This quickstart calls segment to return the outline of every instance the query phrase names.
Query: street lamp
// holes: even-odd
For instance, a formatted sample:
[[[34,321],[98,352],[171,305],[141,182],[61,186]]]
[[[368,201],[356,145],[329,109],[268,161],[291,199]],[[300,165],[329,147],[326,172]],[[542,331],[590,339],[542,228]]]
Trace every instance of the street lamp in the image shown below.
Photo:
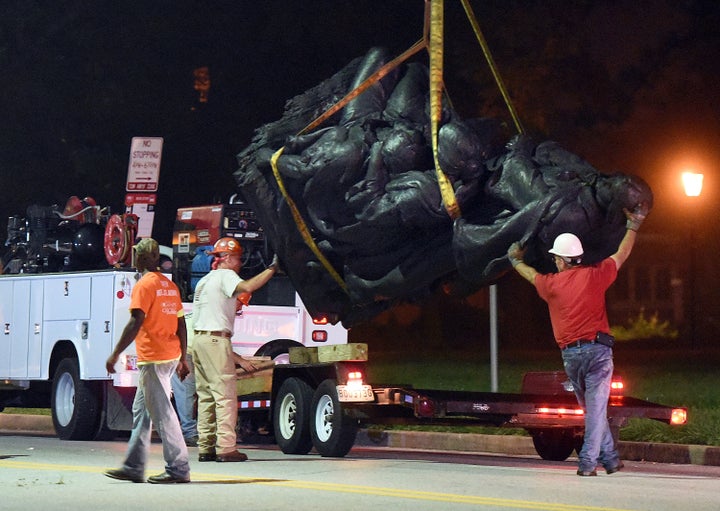
[[[700,196],[702,190],[703,182],[704,175],[700,173],[696,173],[691,171],[683,172],[681,177],[686,196],[691,197],[696,197]]]
[[[696,304],[695,305],[696,297],[695,293],[696,283],[696,258],[697,246],[696,248],[695,221],[689,222],[690,247],[691,252],[690,257],[690,277],[689,294],[690,302],[689,307],[690,319],[690,347],[695,349],[696,333],[696,318],[695,314]],[[681,177],[685,193],[688,198],[699,197],[701,193],[703,184],[703,174],[690,171],[682,172]]]

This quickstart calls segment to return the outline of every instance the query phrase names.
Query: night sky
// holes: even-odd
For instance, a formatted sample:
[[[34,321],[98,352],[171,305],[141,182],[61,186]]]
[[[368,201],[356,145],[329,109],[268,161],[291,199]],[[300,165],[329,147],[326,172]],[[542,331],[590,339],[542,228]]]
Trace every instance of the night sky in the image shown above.
[[[70,195],[91,196],[115,212],[122,212],[130,142],[133,136],[165,137],[154,236],[169,244],[175,208],[226,200],[234,191],[235,155],[249,143],[254,129],[280,117],[285,101],[322,81],[373,46],[385,46],[398,55],[422,36],[423,0],[242,1],[134,0],[66,0],[62,2],[3,0],[0,10],[0,62],[4,79],[1,99],[0,179],[2,219],[13,213],[23,215],[29,204],[63,204]],[[476,0],[472,6],[525,126],[536,138],[556,140],[600,169],[639,174],[648,181],[656,193],[656,207],[648,222],[649,229],[682,228],[688,213],[677,176],[685,164],[707,174],[701,209],[709,235],[718,231],[713,210],[720,153],[720,90],[718,69],[720,9],[717,1],[664,0],[592,1]],[[446,0],[446,83],[456,108],[462,116],[506,115],[458,0]],[[211,83],[207,103],[201,103],[194,87],[193,69],[208,66]]]

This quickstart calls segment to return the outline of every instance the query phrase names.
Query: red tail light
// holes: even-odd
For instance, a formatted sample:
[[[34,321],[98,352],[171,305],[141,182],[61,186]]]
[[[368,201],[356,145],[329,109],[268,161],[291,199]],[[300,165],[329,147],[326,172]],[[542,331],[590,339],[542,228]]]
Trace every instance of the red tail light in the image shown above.
[[[687,423],[687,410],[682,408],[676,408],[672,410],[670,424],[673,425],[681,425]]]
[[[319,325],[325,325],[329,323],[329,319],[327,315],[321,314],[320,315],[314,316],[312,319],[313,323]]]
[[[327,332],[323,330],[314,330],[311,335],[313,343],[314,342],[326,342],[327,340]]]
[[[430,418],[434,416],[435,412],[435,405],[432,400],[427,398],[422,397],[417,400],[416,406],[416,414],[420,417],[426,418]]]

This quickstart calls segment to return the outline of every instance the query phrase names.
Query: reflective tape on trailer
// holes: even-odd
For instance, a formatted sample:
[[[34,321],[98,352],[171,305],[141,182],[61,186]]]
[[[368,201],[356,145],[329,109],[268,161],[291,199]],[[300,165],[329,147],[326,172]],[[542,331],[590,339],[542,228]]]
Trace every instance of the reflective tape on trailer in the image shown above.
[[[260,409],[269,408],[271,401],[269,400],[254,400],[250,401],[239,401],[239,409]]]

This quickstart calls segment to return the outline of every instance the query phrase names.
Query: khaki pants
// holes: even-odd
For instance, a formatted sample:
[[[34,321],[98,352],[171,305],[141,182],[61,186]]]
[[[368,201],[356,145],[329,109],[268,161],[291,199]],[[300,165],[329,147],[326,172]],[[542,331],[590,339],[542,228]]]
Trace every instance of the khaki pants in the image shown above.
[[[197,425],[199,454],[208,453],[225,454],[236,450],[237,397],[236,376],[232,347],[230,339],[204,334],[195,334],[192,349],[193,361],[195,365],[196,389],[198,400],[198,414]]]

